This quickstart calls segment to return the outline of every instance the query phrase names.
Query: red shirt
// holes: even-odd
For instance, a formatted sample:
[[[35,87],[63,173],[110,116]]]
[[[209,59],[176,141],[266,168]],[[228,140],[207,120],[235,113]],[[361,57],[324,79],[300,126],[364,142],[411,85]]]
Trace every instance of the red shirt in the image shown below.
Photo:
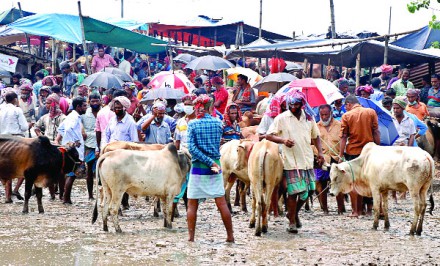
[[[221,103],[219,107],[216,109],[222,114],[224,114],[227,104],[229,95],[227,91],[224,87],[223,87],[214,92],[215,101],[221,101]]]
[[[131,115],[133,114],[136,109],[137,105],[138,105],[139,101],[136,97],[131,97],[130,101],[131,103],[130,107],[125,111]]]

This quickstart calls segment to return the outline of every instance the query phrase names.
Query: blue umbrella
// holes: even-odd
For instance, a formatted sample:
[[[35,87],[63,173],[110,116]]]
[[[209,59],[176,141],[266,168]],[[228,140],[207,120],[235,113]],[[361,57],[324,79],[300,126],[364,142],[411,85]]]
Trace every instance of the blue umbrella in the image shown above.
[[[371,100],[360,97],[357,97],[360,103],[364,107],[373,109],[376,113],[378,117],[379,128],[380,132],[380,145],[386,146],[390,146],[397,140],[399,136],[391,115],[388,110],[382,107],[381,103]]]

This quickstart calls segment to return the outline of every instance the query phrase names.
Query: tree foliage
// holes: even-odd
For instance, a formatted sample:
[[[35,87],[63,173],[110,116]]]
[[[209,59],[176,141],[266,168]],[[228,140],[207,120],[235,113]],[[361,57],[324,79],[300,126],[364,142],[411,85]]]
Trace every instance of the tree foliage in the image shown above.
[[[407,8],[410,13],[415,13],[415,12],[420,10],[421,9],[430,9],[431,1],[432,0],[414,0],[416,1],[411,1],[411,2],[407,4]],[[440,22],[438,21],[437,20],[436,15],[432,15],[431,19],[428,24],[429,24],[429,27],[436,29],[440,29]],[[440,4],[440,0],[433,0],[433,2],[435,1]]]

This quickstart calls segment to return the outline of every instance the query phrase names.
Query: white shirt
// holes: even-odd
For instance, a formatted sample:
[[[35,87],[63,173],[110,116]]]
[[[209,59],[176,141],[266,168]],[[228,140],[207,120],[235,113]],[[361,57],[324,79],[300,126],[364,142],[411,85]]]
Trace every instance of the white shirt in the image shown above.
[[[18,134],[22,135],[28,128],[28,124],[26,119],[23,113],[22,109],[10,103],[0,106],[0,134],[9,134],[13,135]]]
[[[400,123],[397,120],[393,115],[392,119],[400,137],[395,141],[393,145],[396,146],[400,146],[401,142],[408,146],[408,143],[410,136],[416,134],[416,129],[414,123],[410,117],[404,114],[404,117]]]
[[[130,75],[131,67],[131,65],[129,61],[125,60],[119,64],[119,69],[123,71],[129,75]]]
[[[81,123],[81,117],[76,110],[73,110],[65,119],[58,129],[58,133],[60,133],[62,137],[62,146],[70,142],[74,142],[79,141],[81,145],[76,148],[79,154],[79,158],[82,162],[84,159],[84,142],[83,137],[81,131],[82,124]]]

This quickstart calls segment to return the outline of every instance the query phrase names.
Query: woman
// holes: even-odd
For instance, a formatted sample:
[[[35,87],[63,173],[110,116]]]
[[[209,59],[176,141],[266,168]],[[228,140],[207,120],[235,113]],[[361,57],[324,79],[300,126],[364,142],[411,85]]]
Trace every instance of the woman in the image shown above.
[[[223,120],[223,128],[222,143],[235,139],[237,139],[237,140],[241,138],[241,131],[240,127],[238,123],[240,122],[242,117],[241,113],[240,108],[237,104],[233,103],[226,107],[226,108]]]
[[[370,95],[374,93],[374,90],[372,86],[366,85],[367,86],[362,86],[358,87],[355,91],[356,96],[358,96],[366,99],[370,99]]]

